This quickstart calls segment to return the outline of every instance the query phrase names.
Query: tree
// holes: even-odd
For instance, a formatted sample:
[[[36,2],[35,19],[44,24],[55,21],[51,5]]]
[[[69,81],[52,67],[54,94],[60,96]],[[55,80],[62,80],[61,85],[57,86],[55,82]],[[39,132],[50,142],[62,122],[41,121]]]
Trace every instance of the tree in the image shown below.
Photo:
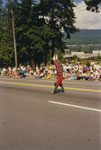
[[[66,32],[66,38],[70,38],[71,34],[77,31],[75,25],[74,27],[75,19],[75,15],[73,11],[73,7],[75,7],[74,3],[70,0],[66,1],[68,0],[54,0],[56,1],[52,0],[40,0],[39,9],[40,15],[39,13],[40,17],[41,15],[40,20],[44,21],[46,25],[50,28],[50,34],[49,32],[50,36],[51,34],[50,39],[52,54],[52,58],[54,54],[56,49],[60,48],[62,52],[65,45],[63,41],[62,42],[63,35],[64,37],[63,32]]]
[[[13,37],[12,26],[12,22],[11,9],[15,9],[17,4],[17,0],[12,0],[14,1],[8,0],[6,4],[5,8],[3,8],[2,17],[2,27],[3,25],[2,32],[2,36],[0,44],[1,46],[0,53],[0,57],[1,57],[3,61],[6,66],[9,65],[14,65],[14,52]]]
[[[2,0],[0,0],[0,18],[1,20],[2,10]]]
[[[13,49],[13,41],[12,30],[11,26],[12,26],[10,18],[9,19],[8,15],[6,8],[3,12],[3,16],[2,23],[3,27],[2,30],[2,37],[0,43],[1,47],[0,48],[0,59],[1,57],[4,63],[4,65],[7,65],[5,66],[12,64],[13,62],[13,58],[14,54]]]
[[[4,14],[6,14],[4,18],[8,19],[4,21],[4,28],[2,40],[2,52],[6,52],[6,54],[11,51],[11,59],[13,63],[13,54],[14,56],[13,44],[11,18],[11,9],[13,9],[15,21],[15,28],[17,47],[18,59],[19,63],[26,64],[30,62],[34,61],[34,63],[40,65],[40,63],[45,62],[45,64],[47,64],[47,60],[49,57],[50,52],[51,54],[51,58],[52,58],[54,54],[58,51],[58,49],[62,51],[63,52],[65,45],[63,38],[64,34],[62,33],[65,32],[66,34],[66,38],[70,38],[72,33],[76,32],[77,30],[75,26],[74,27],[75,19],[75,15],[73,11],[73,7],[75,7],[74,3],[70,0],[41,0],[37,0],[37,4],[34,0],[20,0],[20,2],[17,0],[8,0],[5,11],[6,13]],[[6,45],[4,46],[8,46],[6,49],[8,49],[7,52],[3,46],[3,41],[5,41]]]
[[[94,12],[99,12],[99,5],[101,4],[101,0],[84,0],[84,2],[85,2],[87,6],[87,10],[91,10],[92,12],[96,11]]]
[[[19,4],[18,17],[16,19],[16,26],[17,36],[18,50],[19,48],[18,52],[19,58],[20,63],[26,64],[27,62],[31,64],[32,65],[33,65],[32,62],[33,62],[34,54],[36,54],[35,51],[40,48],[40,43],[42,42],[40,38],[39,33],[40,29],[38,29],[39,24],[38,23],[38,17],[36,9],[34,11],[33,7],[35,7],[34,4],[35,6],[35,1],[29,0],[30,1],[26,0],[21,0],[21,3]],[[36,43],[36,47],[35,45]],[[41,52],[41,49],[40,50]]]
[[[2,10],[3,12],[2,5],[2,0],[0,0],[0,67],[2,65],[3,61],[1,57],[1,45],[2,33],[3,33],[2,30],[3,25],[2,16]]]
[[[2,34],[2,0],[0,0],[0,40],[1,42]]]

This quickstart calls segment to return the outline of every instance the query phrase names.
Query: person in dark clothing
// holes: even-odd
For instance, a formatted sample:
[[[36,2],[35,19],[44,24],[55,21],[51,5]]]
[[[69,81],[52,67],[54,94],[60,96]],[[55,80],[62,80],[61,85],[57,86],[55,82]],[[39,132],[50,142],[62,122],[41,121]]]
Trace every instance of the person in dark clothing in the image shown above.
[[[25,78],[26,76],[25,75],[25,71],[23,70],[21,70],[19,74],[19,75],[21,78]]]

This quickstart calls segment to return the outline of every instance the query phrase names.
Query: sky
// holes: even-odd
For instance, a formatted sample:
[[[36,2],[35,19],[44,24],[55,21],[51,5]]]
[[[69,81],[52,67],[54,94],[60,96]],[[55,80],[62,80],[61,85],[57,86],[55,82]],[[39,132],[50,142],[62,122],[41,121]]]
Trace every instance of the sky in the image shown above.
[[[82,1],[84,0],[74,0],[74,2],[75,2],[77,7],[74,9],[74,11],[76,15],[76,23],[75,24],[77,28],[84,29],[101,29],[101,12],[99,13],[97,13],[89,11],[86,10],[86,6],[84,2]],[[3,3],[7,2],[5,1],[7,0],[3,0]]]
[[[83,0],[73,0],[77,3],[78,3],[82,1]]]
[[[75,23],[76,27],[77,27],[81,29],[101,29],[101,12],[99,13],[97,13],[89,11],[86,10],[86,6],[84,2],[82,1],[84,0],[75,0],[76,4],[77,7],[76,7],[74,11],[76,15],[77,19],[76,17],[76,25]]]

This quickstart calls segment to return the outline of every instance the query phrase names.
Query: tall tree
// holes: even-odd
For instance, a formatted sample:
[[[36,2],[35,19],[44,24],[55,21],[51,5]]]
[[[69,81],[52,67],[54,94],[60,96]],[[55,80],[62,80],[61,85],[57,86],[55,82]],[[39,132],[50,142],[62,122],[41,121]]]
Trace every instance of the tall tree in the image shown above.
[[[12,26],[12,22],[11,9],[13,9],[15,4],[16,7],[17,1],[18,0],[11,1],[13,0],[8,0],[4,9],[3,10],[3,18],[2,20],[3,24],[3,28],[2,32],[3,32],[2,36],[1,45],[1,51],[0,55],[1,53],[1,58],[3,59],[5,64],[8,65],[14,65],[14,52],[13,37]]]
[[[66,37],[69,38],[70,38],[70,35],[76,31],[76,27],[74,26],[75,20],[75,15],[73,11],[73,7],[75,7],[75,6],[71,0],[61,0],[63,1],[59,0],[40,0],[39,9],[40,15],[39,13],[40,17],[41,15],[40,20],[45,20],[43,21],[47,24],[46,25],[50,27],[51,31],[51,36],[50,38],[51,42],[52,56],[53,58],[54,53],[56,48],[61,48],[59,49],[63,50],[63,45],[64,45],[62,40],[63,36],[63,32],[66,32]]]
[[[0,0],[0,40],[1,42],[2,32],[2,0]]]
[[[2,0],[0,0],[0,16],[1,18],[2,8]]]
[[[32,1],[22,0],[21,1],[18,13],[19,17],[17,17],[16,29],[17,33],[17,43],[19,43],[19,49],[20,51],[18,52],[20,57],[19,58],[20,62],[23,63],[30,62],[31,65],[34,60],[35,65],[36,64],[40,64],[43,60],[43,46],[45,42],[42,37],[42,26],[43,24],[41,20],[40,22],[39,16],[38,9],[36,1]]]
[[[1,43],[0,52],[0,56],[4,62],[4,66],[5,64],[6,66],[12,64],[13,62],[13,55],[14,57],[13,53],[14,55],[13,47],[13,43],[12,28],[11,19],[9,18],[7,10],[5,9],[3,12],[3,21],[2,19],[3,23],[2,26],[3,24],[2,35]]]
[[[75,15],[73,11],[73,7],[75,7],[72,1],[70,0],[41,0],[35,0],[37,1],[29,0],[20,0],[20,2],[16,0],[8,0],[8,1],[6,9],[6,14],[8,22],[7,27],[5,23],[4,34],[5,32],[3,39],[8,46],[8,51],[12,53],[12,59],[14,54],[13,45],[13,39],[11,27],[12,27],[11,22],[11,10],[12,8],[14,10],[15,26],[16,35],[17,47],[19,64],[20,63],[26,64],[26,62],[30,62],[34,59],[35,64],[39,64],[45,60],[45,65],[47,62],[47,57],[50,52],[51,52],[52,56],[51,57],[53,56],[55,52],[59,49],[63,51],[65,44],[62,39],[64,35],[63,32],[66,32],[66,38],[70,38],[71,34],[75,32],[76,31],[76,27],[74,26],[75,20]],[[10,42],[6,41],[4,37],[5,37],[10,40],[8,41]],[[6,28],[7,30],[9,32],[6,32]]]
[[[16,18],[17,22],[16,24],[17,38],[17,42],[19,43],[18,48],[19,46],[19,50],[18,53],[20,57],[19,56],[19,61],[22,63],[27,63],[25,62],[30,61],[31,63],[32,53],[30,48],[31,42],[30,37],[30,33],[29,35],[32,25],[32,18],[31,20],[32,12],[32,6],[34,2],[35,1],[29,0],[30,1],[26,0],[21,0],[19,5],[21,6],[19,6],[18,17]]]
[[[2,30],[3,25],[2,16],[2,0],[0,0],[0,56],[1,54],[1,45],[2,33],[3,33]],[[3,62],[2,61],[1,55],[0,58],[0,67]]]

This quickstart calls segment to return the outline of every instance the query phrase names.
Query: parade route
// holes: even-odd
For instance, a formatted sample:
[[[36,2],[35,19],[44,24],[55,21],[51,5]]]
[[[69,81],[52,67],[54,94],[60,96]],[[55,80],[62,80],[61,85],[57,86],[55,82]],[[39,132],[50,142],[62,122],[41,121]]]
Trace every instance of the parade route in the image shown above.
[[[101,86],[100,82],[78,81],[70,81],[64,80],[63,83],[65,89],[65,93],[60,92],[56,94],[51,94],[52,89],[53,91],[55,79],[48,80],[44,79],[39,79],[35,80],[31,79],[18,79],[4,78],[0,78],[0,149],[3,150],[82,150],[101,150]]]

